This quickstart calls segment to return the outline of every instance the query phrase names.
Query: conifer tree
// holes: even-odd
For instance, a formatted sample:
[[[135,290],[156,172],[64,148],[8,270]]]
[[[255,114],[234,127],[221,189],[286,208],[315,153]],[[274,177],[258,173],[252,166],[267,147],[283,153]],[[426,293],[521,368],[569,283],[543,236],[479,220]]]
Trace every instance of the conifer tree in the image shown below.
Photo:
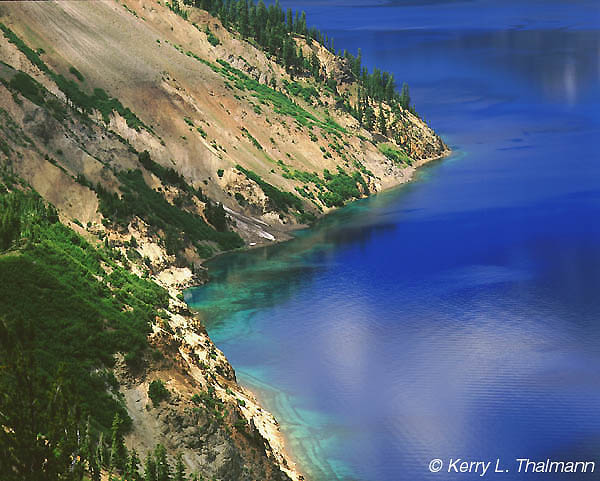
[[[142,481],[142,478],[140,474],[139,469],[140,460],[138,456],[137,452],[134,447],[131,451],[127,467],[127,473],[131,481]]]
[[[124,443],[123,434],[123,422],[119,414],[116,413],[113,420],[111,431],[111,439],[110,466],[121,472],[125,470],[127,462],[127,450]]]
[[[156,464],[152,453],[148,452],[146,457],[144,469],[144,481],[157,481]]]
[[[101,430],[96,448],[96,459],[98,463],[99,468],[107,467],[107,460],[105,454],[105,447],[104,434]]]
[[[177,456],[175,472],[174,479],[174,481],[186,481],[185,470],[185,466],[184,466],[181,453],[180,452]]]
[[[83,459],[89,462],[91,461],[93,455],[95,454],[92,449],[92,440],[91,427],[90,416],[88,416],[86,423],[85,430],[82,441],[81,446],[80,452]]]
[[[384,109],[382,103],[381,104],[380,102],[379,107],[378,128],[383,135],[386,135],[387,131],[387,121]]]
[[[166,452],[166,448],[162,444],[158,444],[155,449],[154,453],[156,470],[156,481],[171,481],[171,476],[170,467],[168,463]]]
[[[93,453],[90,458],[88,463],[88,467],[92,481],[101,481],[101,465],[98,460],[97,453]]]
[[[401,93],[400,96],[400,104],[404,109],[408,109],[410,104],[410,97],[409,88],[408,86],[405,82],[402,87]]]

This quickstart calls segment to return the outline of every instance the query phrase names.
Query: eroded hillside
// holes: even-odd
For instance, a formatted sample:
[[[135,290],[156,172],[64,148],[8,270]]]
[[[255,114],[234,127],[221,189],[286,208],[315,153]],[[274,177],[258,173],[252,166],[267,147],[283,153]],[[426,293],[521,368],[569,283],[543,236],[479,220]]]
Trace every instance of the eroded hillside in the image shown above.
[[[141,343],[133,355],[120,347],[113,367],[97,361],[116,376],[116,384],[108,386],[132,422],[126,442],[146,453],[159,441],[173,455],[180,451],[188,469],[213,479],[296,479],[300,476],[285,453],[276,422],[237,382],[232,368],[182,301],[181,289],[203,281],[202,260],[222,251],[288,238],[288,232],[345,203],[409,180],[418,166],[449,153],[444,143],[409,107],[394,100],[393,82],[387,81],[385,99],[372,95],[355,59],[337,56],[303,30],[286,32],[283,52],[265,50],[238,25],[226,25],[203,9],[149,0],[82,2],[14,2],[0,4],[0,168],[0,194],[22,220],[0,225],[7,240],[0,250],[19,252],[45,245],[84,279],[96,278],[98,295],[120,299],[122,312],[135,311],[136,282],[122,280],[131,273],[158,289],[160,300],[143,297],[144,319],[138,330],[148,344]],[[47,238],[56,227],[23,230],[30,203],[19,196],[38,192],[56,216],[71,234]],[[151,381],[163,381],[170,396],[154,404],[148,397]],[[89,264],[80,259],[80,251],[99,260]],[[64,247],[75,242],[75,252]]]

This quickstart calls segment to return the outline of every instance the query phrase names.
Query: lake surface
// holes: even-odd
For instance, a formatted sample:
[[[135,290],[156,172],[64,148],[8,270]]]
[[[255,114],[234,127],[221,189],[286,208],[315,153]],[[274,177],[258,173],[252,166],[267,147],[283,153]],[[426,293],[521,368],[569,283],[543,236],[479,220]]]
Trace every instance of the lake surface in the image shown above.
[[[383,3],[355,0],[348,2],[282,2],[283,7],[306,9],[309,22],[333,35],[337,48],[362,49],[363,63],[392,71],[399,82],[407,81],[418,111],[453,146],[454,156],[423,168],[413,184],[349,205],[285,244],[220,257],[209,264],[212,282],[185,295],[206,320],[210,335],[230,359],[242,383],[253,389],[281,423],[290,450],[307,475],[318,481],[346,480],[399,481],[479,479],[479,474],[429,473],[428,464],[432,458],[500,461],[509,472],[486,476],[507,481],[531,479],[600,479],[600,116],[600,3],[596,1],[402,1]],[[515,458],[596,461],[596,473],[575,475],[518,473]]]

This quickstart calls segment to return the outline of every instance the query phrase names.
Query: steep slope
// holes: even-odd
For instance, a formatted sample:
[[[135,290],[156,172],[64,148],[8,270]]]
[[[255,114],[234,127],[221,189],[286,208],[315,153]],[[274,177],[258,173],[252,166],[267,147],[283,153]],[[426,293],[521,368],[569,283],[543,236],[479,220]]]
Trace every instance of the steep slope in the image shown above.
[[[367,95],[367,83],[360,80],[352,59],[337,56],[305,32],[285,34],[305,63],[290,69],[281,53],[267,53],[254,41],[202,9],[146,0],[129,0],[125,2],[9,2],[0,4],[0,197],[18,214],[0,225],[6,243],[0,247],[19,256],[44,244],[61,253],[61,261],[84,279],[96,278],[99,303],[136,291],[135,282],[114,277],[115,272],[138,279],[164,294],[143,301],[151,313],[137,328],[145,340],[133,354],[122,346],[115,347],[115,365],[100,359],[90,365],[115,374],[118,382],[110,388],[124,414],[132,420],[126,442],[146,454],[160,441],[172,456],[181,451],[187,469],[215,479],[300,479],[286,452],[275,420],[235,380],[234,370],[181,300],[181,289],[204,281],[202,261],[218,252],[288,238],[288,232],[349,201],[410,180],[417,166],[448,154],[446,145],[406,104]],[[35,192],[57,209],[48,228],[24,230],[30,210],[20,196],[36,196]],[[151,382],[162,380],[170,397],[156,404],[148,398]],[[69,233],[57,239],[52,226],[59,219]],[[138,304],[125,296],[119,309],[128,312]],[[78,249],[99,260],[99,264],[82,262]],[[13,302],[5,287],[1,300],[4,308]],[[98,431],[107,430],[106,420],[96,419]],[[63,285],[56,272],[48,282]]]
[[[336,174],[339,167],[350,175],[361,175],[365,182],[355,183],[360,195],[376,191],[397,184],[410,175],[411,167],[401,161],[419,162],[442,155],[447,149],[441,140],[422,122],[408,111],[403,111],[400,138],[404,143],[403,156],[389,159],[377,149],[371,133],[359,128],[355,119],[336,107],[336,96],[311,79],[303,78],[294,83],[282,67],[236,34],[226,30],[203,10],[191,9],[187,20],[157,2],[132,1],[125,6],[114,2],[33,2],[2,7],[5,24],[34,49],[42,49],[41,60],[53,71],[89,94],[98,87],[117,99],[141,121],[127,122],[119,115],[105,115],[106,127],[122,137],[138,152],[147,150],[154,161],[165,167],[172,167],[196,188],[201,187],[208,198],[246,216],[237,216],[238,229],[248,241],[261,241],[262,222],[268,223],[266,231],[276,237],[289,226],[313,216],[296,217],[273,204],[258,184],[236,169],[237,164],[256,173],[266,182],[299,197],[306,213],[317,214],[339,204],[345,199],[327,197],[327,180],[322,176],[325,169]],[[26,60],[3,38],[1,57],[34,77],[60,98],[65,96],[50,78]],[[61,135],[49,138],[43,144],[50,155],[62,149],[67,164],[74,158],[86,158],[87,147],[74,145],[77,141]],[[304,50],[316,50],[320,59],[324,78],[339,72],[340,61],[321,46],[297,40]],[[99,147],[92,155],[100,162],[113,162],[112,168],[134,168],[126,157]],[[83,134],[78,143],[103,143],[101,137]],[[77,174],[83,167],[67,165],[69,173]],[[212,46],[206,27],[220,44]],[[353,84],[344,84],[339,90],[352,90]],[[68,69],[78,72],[83,81],[79,81]],[[93,184],[102,179],[91,175]],[[303,173],[317,174],[312,179]],[[389,140],[375,134],[377,140]]]

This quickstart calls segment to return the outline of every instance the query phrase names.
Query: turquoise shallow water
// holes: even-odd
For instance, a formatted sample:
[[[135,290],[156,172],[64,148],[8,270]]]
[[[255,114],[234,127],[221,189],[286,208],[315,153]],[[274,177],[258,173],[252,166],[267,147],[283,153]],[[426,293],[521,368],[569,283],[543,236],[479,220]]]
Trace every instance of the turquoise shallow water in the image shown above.
[[[205,318],[209,333],[233,364],[242,383],[255,390],[280,422],[291,451],[308,474],[319,480],[402,480],[479,478],[479,474],[429,473],[430,459],[460,457],[472,460],[501,460],[512,469],[508,473],[487,475],[508,481],[520,479],[597,479],[592,475],[524,474],[513,468],[515,458],[593,459],[600,466],[600,296],[600,170],[596,139],[600,137],[600,10],[596,1],[489,1],[372,2],[282,2],[286,6],[303,8],[316,25],[334,35],[338,47],[354,51],[362,45],[364,62],[394,71],[398,79],[409,81],[418,110],[440,131],[456,153],[450,158],[422,168],[415,183],[351,204],[284,244],[219,257],[209,263],[211,283],[186,293],[186,299]]]

